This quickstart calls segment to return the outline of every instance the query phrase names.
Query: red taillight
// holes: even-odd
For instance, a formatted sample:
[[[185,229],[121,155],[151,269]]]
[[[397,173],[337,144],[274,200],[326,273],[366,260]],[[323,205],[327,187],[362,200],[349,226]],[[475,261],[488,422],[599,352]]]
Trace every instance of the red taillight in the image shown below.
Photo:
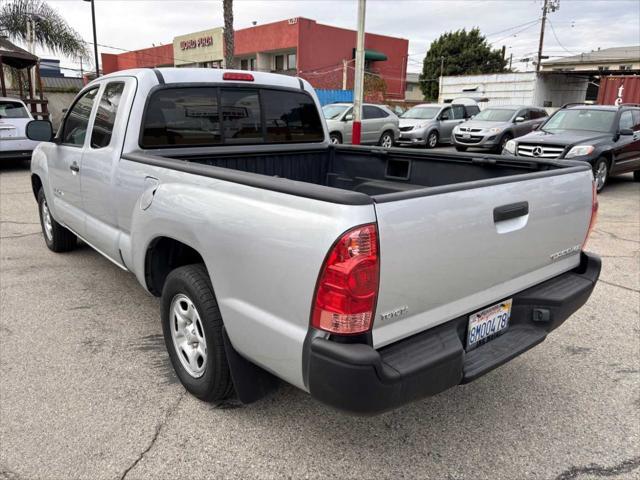
[[[247,73],[229,72],[225,72],[223,75],[223,80],[238,81],[254,81],[254,78],[252,74]]]
[[[353,228],[344,234],[332,247],[319,274],[311,318],[311,326],[336,334],[349,335],[367,332],[372,326],[378,290],[379,275],[378,235],[375,223]]]
[[[582,250],[584,250],[590,235],[596,223],[599,205],[597,195],[597,190],[595,180],[592,184],[592,205],[591,216],[589,225],[585,239],[582,245]]]

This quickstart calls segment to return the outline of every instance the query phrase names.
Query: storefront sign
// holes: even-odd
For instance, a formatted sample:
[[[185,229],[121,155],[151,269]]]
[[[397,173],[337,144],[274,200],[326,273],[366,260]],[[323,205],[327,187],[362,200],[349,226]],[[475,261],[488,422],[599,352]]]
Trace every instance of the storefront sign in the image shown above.
[[[213,45],[213,36],[204,36],[196,39],[191,39],[180,41],[180,46],[181,50],[195,49],[196,48],[205,47]]]

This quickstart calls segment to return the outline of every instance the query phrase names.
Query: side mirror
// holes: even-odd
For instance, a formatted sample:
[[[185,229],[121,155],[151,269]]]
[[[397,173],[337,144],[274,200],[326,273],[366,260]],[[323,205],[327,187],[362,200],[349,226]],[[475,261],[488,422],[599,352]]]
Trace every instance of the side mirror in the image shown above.
[[[353,119],[353,114],[347,114],[343,119],[343,121],[348,122],[348,121],[352,121]]]
[[[619,134],[622,136],[627,136],[634,135],[634,131],[632,129],[628,128],[624,128],[619,130]]]
[[[53,138],[53,130],[51,122],[47,120],[32,120],[27,124],[26,129],[26,135],[29,140],[50,142]]]
[[[525,121],[525,118],[521,116],[519,116],[515,118],[514,122],[517,123],[521,123]]]

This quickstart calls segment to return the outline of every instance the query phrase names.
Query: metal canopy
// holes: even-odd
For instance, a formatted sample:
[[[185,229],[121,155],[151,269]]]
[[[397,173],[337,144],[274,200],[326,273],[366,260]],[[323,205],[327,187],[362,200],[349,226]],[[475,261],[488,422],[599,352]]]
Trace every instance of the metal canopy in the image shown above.
[[[0,38],[0,58],[2,59],[2,63],[14,68],[19,69],[29,68],[35,66],[38,62],[38,57],[17,46],[5,38]]]

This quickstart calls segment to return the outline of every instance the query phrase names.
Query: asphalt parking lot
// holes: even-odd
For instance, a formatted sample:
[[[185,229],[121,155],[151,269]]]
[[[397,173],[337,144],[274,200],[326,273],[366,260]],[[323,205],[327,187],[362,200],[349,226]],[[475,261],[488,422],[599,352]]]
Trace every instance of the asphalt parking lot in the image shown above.
[[[232,400],[218,405],[203,403],[186,394],[174,375],[162,340],[158,300],[146,294],[135,279],[84,245],[70,254],[54,254],[44,247],[26,164],[0,165],[0,479],[328,478],[557,479],[640,478],[640,183],[634,183],[630,175],[614,178],[600,197],[600,215],[588,248],[603,256],[603,272],[597,288],[586,305],[538,347],[475,382],[374,418],[349,417],[313,401],[307,394],[285,384],[270,397],[246,407]]]

